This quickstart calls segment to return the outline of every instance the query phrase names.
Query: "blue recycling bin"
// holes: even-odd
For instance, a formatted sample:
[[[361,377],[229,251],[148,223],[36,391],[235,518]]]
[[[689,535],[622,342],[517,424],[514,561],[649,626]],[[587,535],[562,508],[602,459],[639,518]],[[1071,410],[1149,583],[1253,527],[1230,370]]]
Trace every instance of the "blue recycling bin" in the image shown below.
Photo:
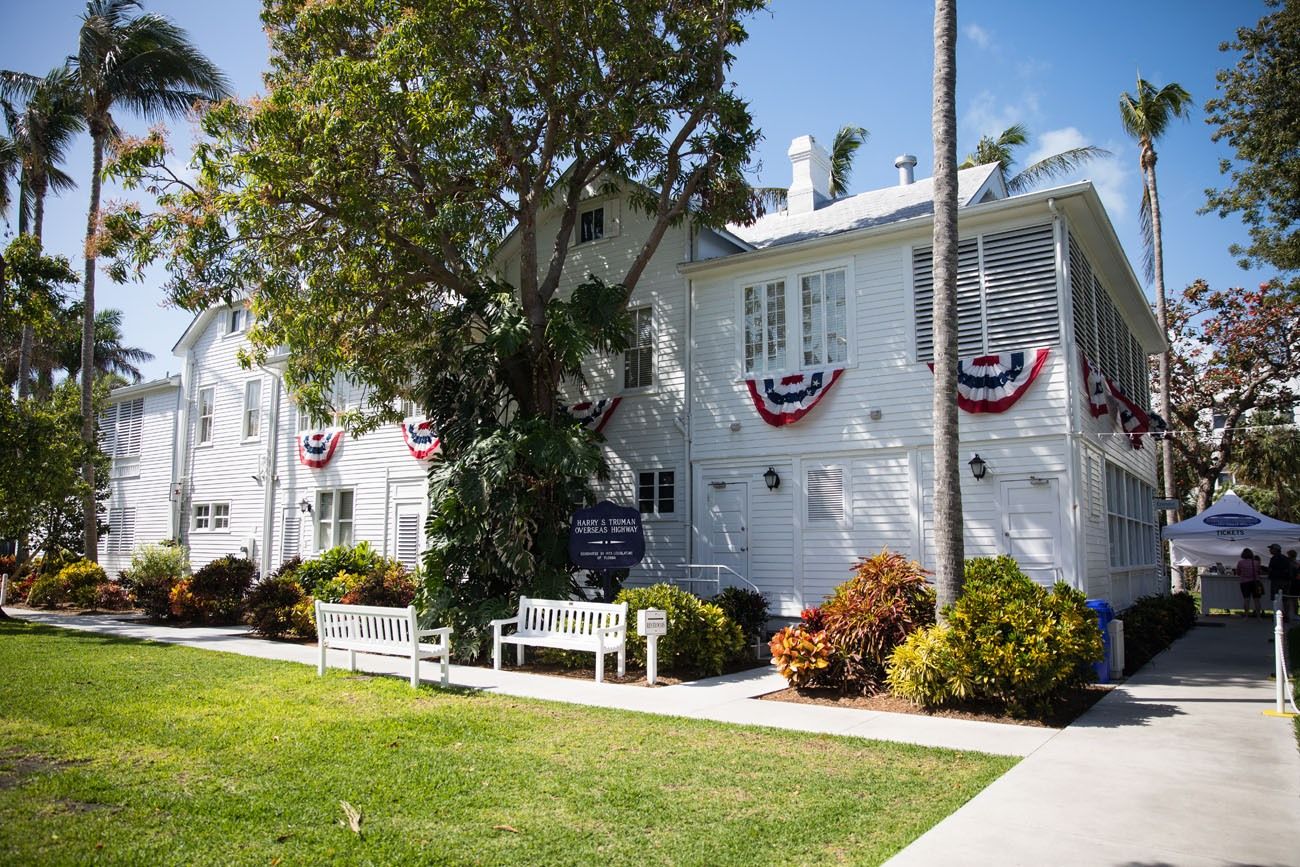
[[[1108,625],[1116,616],[1113,608],[1108,601],[1101,599],[1088,599],[1085,604],[1097,614],[1098,620],[1098,625],[1102,635],[1104,647],[1104,655],[1102,660],[1093,666],[1097,676],[1097,683],[1110,683],[1110,661],[1112,657],[1112,651]]]

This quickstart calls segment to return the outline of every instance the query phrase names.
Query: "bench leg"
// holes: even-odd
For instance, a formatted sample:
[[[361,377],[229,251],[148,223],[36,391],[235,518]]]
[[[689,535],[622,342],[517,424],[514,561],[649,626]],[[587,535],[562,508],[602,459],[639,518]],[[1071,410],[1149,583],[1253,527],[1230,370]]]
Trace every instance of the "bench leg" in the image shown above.
[[[356,650],[349,650],[349,665],[350,671],[354,672],[357,670],[356,657]]]
[[[501,656],[502,652],[501,631],[499,626],[494,627],[493,660],[493,666],[494,670],[500,670],[501,666]]]
[[[522,667],[525,663],[525,645],[521,644],[517,644],[517,665]]]
[[[619,649],[617,658],[618,664],[617,672],[620,679],[626,675],[626,648],[625,645]]]
[[[595,681],[598,683],[602,683],[604,679],[604,673],[605,655],[603,645],[597,652],[596,658]]]
[[[419,684],[419,663],[420,661],[418,655],[412,655],[412,666],[410,682],[412,688],[418,688]]]
[[[319,640],[319,653],[318,676],[324,676],[326,669],[326,659],[327,645],[325,640],[322,635]]]
[[[440,670],[440,682],[443,687],[449,686],[449,653],[445,652],[441,657]]]

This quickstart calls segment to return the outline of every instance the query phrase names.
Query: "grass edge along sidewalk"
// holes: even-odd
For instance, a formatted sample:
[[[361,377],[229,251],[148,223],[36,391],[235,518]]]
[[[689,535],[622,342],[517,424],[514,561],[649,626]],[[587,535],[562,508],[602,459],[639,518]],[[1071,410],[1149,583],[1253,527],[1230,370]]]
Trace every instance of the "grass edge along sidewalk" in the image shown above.
[[[320,863],[325,862],[650,863],[883,862],[1015,764],[1012,758],[582,707],[426,687],[413,691],[399,679],[331,673],[321,680],[306,666],[18,623],[0,625],[0,816],[0,862],[9,863]],[[344,800],[361,812],[360,834],[341,824]]]

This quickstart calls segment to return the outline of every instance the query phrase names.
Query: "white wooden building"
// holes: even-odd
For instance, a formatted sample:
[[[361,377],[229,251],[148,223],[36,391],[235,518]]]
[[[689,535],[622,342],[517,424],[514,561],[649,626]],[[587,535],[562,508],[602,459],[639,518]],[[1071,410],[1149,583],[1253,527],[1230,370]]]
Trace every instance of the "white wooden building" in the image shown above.
[[[570,404],[619,399],[601,420],[612,474],[602,494],[642,510],[648,554],[632,581],[683,579],[689,563],[724,566],[769,594],[774,615],[793,617],[845,579],[857,557],[886,548],[932,562],[930,309],[931,180],[912,181],[913,159],[900,158],[898,185],[831,201],[825,152],[806,136],[790,147],[793,178],[786,209],[748,225],[714,231],[686,222],[668,231],[632,294],[633,348],[619,357],[591,359],[584,391],[565,385]],[[1092,185],[1086,182],[1009,198],[995,165],[960,172],[960,352],[968,373],[1003,371],[1015,399],[997,411],[960,412],[963,459],[978,454],[988,470],[982,479],[962,475],[967,556],[1008,553],[1041,581],[1062,579],[1118,606],[1161,587],[1153,500],[1155,443],[1118,427],[1148,406],[1146,358],[1164,345],[1153,315]],[[297,454],[300,420],[271,364],[244,371],[235,356],[244,339],[244,308],[217,307],[197,317],[175,348],[185,362],[182,378],[114,392],[113,406],[146,394],[171,395],[171,416],[146,401],[144,419],[173,420],[175,447],[149,453],[170,467],[120,481],[109,508],[136,509],[134,543],[162,536],[166,522],[143,514],[171,514],[172,534],[188,542],[195,565],[242,549],[268,568],[291,556],[363,539],[410,564],[418,558],[427,511],[425,465],[411,457],[396,424],[342,443],[322,470],[305,466]],[[602,184],[583,202],[563,280],[570,289],[591,272],[618,281],[646,237],[650,222]],[[814,380],[820,377],[792,423],[775,424],[782,401]],[[505,240],[496,259],[504,279],[518,280],[519,237]],[[108,561],[130,547],[110,536],[100,554]],[[995,365],[1010,353],[1034,362],[1013,370]],[[339,382],[337,406],[365,397]],[[538,238],[553,237],[552,224],[543,219]]]

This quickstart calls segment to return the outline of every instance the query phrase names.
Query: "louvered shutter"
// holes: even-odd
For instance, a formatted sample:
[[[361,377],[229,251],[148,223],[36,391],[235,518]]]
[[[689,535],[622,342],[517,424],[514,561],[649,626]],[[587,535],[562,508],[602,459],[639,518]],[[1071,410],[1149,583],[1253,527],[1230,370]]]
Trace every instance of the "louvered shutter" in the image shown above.
[[[1094,275],[1094,294],[1097,302],[1099,342],[1099,349],[1097,361],[1102,367],[1102,371],[1107,377],[1116,378],[1120,369],[1117,335],[1118,315],[1108,293]]]
[[[127,403],[119,405],[117,445],[119,449],[119,456],[128,457],[138,456],[141,450],[144,407],[143,397]]]
[[[1098,354],[1098,334],[1093,273],[1089,262],[1072,236],[1069,241],[1070,282],[1073,310],[1075,340],[1081,350],[1095,363],[1099,363]]]
[[[844,518],[844,488],[842,467],[820,467],[809,469],[807,473],[807,514],[809,522],[841,522]]]
[[[299,555],[301,532],[301,523],[300,514],[295,508],[289,508],[284,510],[283,514],[281,540],[281,563]]]
[[[109,509],[109,533],[106,545],[107,553],[111,556],[124,556],[129,554],[133,548],[136,511],[135,507],[121,507]]]
[[[421,512],[418,504],[399,504],[397,508],[396,521],[396,559],[409,569],[414,569],[418,564],[421,547]]]
[[[111,457],[115,455],[116,441],[116,428],[118,409],[118,405],[110,405],[99,415],[100,446],[104,453]]]
[[[1059,316],[1054,235],[1051,223],[983,236],[982,240],[987,324],[987,349],[989,353],[1056,344],[1059,339]]]
[[[961,357],[983,353],[983,325],[981,317],[981,301],[978,239],[973,238],[959,243],[957,300],[958,312],[958,350]],[[918,361],[929,361],[933,359],[933,253],[931,247],[913,249],[914,318]]]

